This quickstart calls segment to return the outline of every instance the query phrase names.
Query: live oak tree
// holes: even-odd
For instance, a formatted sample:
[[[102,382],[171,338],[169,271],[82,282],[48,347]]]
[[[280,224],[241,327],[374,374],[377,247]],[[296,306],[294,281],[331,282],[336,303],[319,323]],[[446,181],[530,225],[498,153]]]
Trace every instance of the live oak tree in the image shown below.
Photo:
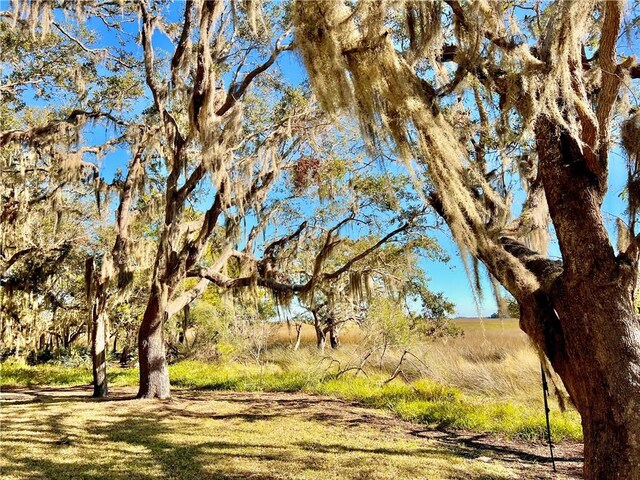
[[[371,236],[354,239],[344,238],[334,251],[334,257],[327,262],[327,270],[331,270],[331,266],[342,258],[352,258],[378,244],[378,246],[350,267],[348,272],[337,278],[329,278],[317,285],[312,295],[303,296],[304,302],[300,305],[311,314],[311,321],[316,332],[317,347],[323,351],[327,342],[334,349],[339,347],[339,332],[346,322],[358,325],[365,333],[364,343],[369,344],[370,351],[380,350],[380,364],[388,348],[396,345],[395,332],[400,330],[422,339],[426,336],[442,336],[448,334],[446,316],[453,313],[453,305],[441,294],[432,292],[420,260],[426,257],[437,257],[442,260],[437,245],[427,237],[418,238],[419,233],[424,231],[424,225],[417,222],[379,244],[379,237]],[[387,305],[393,305],[393,314],[381,318],[379,309]]]
[[[640,68],[634,59],[617,53],[618,45],[637,34],[638,21],[623,21],[624,6],[620,1],[510,2],[460,1],[326,2],[299,1],[294,7],[295,45],[301,52],[320,104],[333,115],[349,112],[358,119],[371,151],[386,150],[388,138],[412,172],[413,182],[428,189],[425,199],[445,220],[463,252],[481,263],[520,305],[522,327],[563,380],[583,420],[585,439],[585,473],[588,478],[640,477],[640,391],[640,325],[633,303],[639,249],[636,231],[640,114],[625,105],[637,86]],[[259,2],[187,1],[167,16],[167,2],[78,2],[73,13],[66,2],[12,2],[11,10],[0,12],[4,69],[0,91],[4,103],[0,135],[4,167],[21,180],[34,160],[51,165],[51,171],[34,169],[33,192],[44,186],[43,194],[14,195],[23,187],[3,183],[3,236],[1,264],[3,280],[44,252],[57,262],[66,260],[55,239],[35,244],[15,227],[36,199],[44,218],[53,213],[59,184],[89,187],[103,199],[110,186],[96,172],[98,157],[121,143],[129,146],[130,162],[150,162],[161,180],[162,199],[150,292],[139,336],[142,398],[169,396],[162,327],[167,318],[180,311],[212,283],[224,288],[263,286],[276,292],[280,302],[312,294],[319,282],[347,274],[358,258],[333,271],[324,267],[339,227],[323,231],[311,276],[298,282],[286,277],[283,247],[313,236],[304,224],[266,242],[260,258],[239,247],[239,227],[245,217],[259,225],[252,237],[270,230],[264,215],[265,195],[312,130],[307,126],[318,118],[308,102],[299,103],[273,74],[276,58],[293,47],[287,31],[290,12],[275,5],[258,10]],[[608,160],[618,129],[628,160],[629,219],[621,225],[617,250],[613,247],[600,209],[607,190]],[[86,17],[141,43],[137,58],[126,48],[106,48],[80,27]],[[283,106],[272,124],[252,127],[248,95],[259,86]],[[136,78],[117,73],[138,70],[146,85],[143,108],[131,108],[143,127],[127,118],[121,95],[137,86]],[[12,114],[26,111],[21,93],[59,105],[36,120]],[[101,145],[80,141],[83,132],[96,125],[117,131]],[[92,269],[89,291],[98,292],[119,268]],[[121,237],[100,251],[117,265],[128,242]],[[550,219],[563,260],[552,260],[545,253]],[[214,239],[217,257],[208,264],[202,256]],[[60,20],[64,12],[80,20],[72,28]],[[200,278],[193,289],[182,291],[186,277]],[[100,296],[90,295],[99,324]],[[38,175],[49,173],[54,182],[46,186]],[[238,262],[238,274],[227,272],[230,262]],[[117,193],[126,197],[126,179]],[[197,205],[195,219],[187,214]],[[524,197],[519,209],[512,203]]]
[[[352,265],[413,223],[415,215],[409,215],[370,248],[356,254],[333,271],[327,273],[323,267],[338,240],[336,235],[347,223],[359,221],[357,212],[349,213],[325,232],[304,220],[283,233],[277,227],[277,213],[289,199],[270,196],[280,177],[279,172],[300,167],[313,151],[322,151],[318,137],[327,123],[303,90],[286,84],[273,66],[279,55],[291,49],[288,12],[277,5],[264,6],[261,25],[254,25],[252,5],[243,12],[224,2],[186,2],[181,21],[173,26],[176,46],[164,63],[157,58],[152,38],[157,29],[168,31],[171,24],[160,15],[161,3],[142,3],[140,8],[146,80],[160,127],[158,143],[150,147],[165,163],[164,219],[160,229],[149,298],[139,333],[140,387],[138,397],[167,398],[170,394],[162,325],[200,296],[211,283],[224,290],[262,287],[272,291],[278,305],[286,305],[296,296],[311,295],[319,283],[347,274]],[[298,284],[288,274],[287,254],[320,235],[322,239],[310,275]],[[193,220],[185,216],[189,202],[198,202],[203,214]],[[189,277],[201,279],[191,288],[180,292],[181,283]],[[208,247],[215,252],[213,258],[204,263],[203,255]],[[270,239],[257,245],[260,234]]]
[[[2,355],[36,361],[50,358],[58,351],[64,351],[87,333],[86,309],[82,272],[82,266],[87,254],[92,248],[92,240],[82,227],[82,222],[91,222],[94,212],[86,203],[78,200],[73,191],[67,188],[60,188],[56,192],[58,212],[52,210],[46,200],[36,206],[38,195],[47,190],[45,182],[35,188],[22,180],[19,173],[11,172],[10,163],[3,166],[4,181],[2,188],[6,207],[5,212],[12,211],[11,215],[0,222],[1,236],[0,249],[9,259],[0,278],[0,337],[3,347]],[[19,183],[14,184],[9,180],[14,174]],[[23,208],[28,205],[28,216]],[[36,201],[29,206],[29,200]]]
[[[162,327],[165,321],[200,295],[211,280],[220,281],[224,268],[232,257],[245,256],[237,250],[241,221],[249,216],[258,222],[260,231],[266,227],[260,213],[262,204],[285,162],[290,160],[313,131],[317,115],[309,102],[286,101],[286,95],[278,92],[278,80],[268,74],[279,55],[290,48],[286,23],[277,7],[271,8],[257,26],[254,10],[239,11],[234,3],[186,1],[180,23],[173,24],[161,14],[162,2],[140,2],[139,7],[146,82],[151,93],[160,130],[157,144],[153,146],[156,155],[163,159],[166,168],[164,217],[160,230],[149,299],[142,321],[139,336],[140,386],[138,397],[167,398],[170,394]],[[269,125],[252,128],[250,117],[243,118],[243,109],[249,88],[261,82],[265,86],[271,85],[272,95],[285,101],[278,117]],[[204,214],[193,222],[185,222],[185,208],[194,200],[196,191],[206,180],[212,192],[200,198]],[[224,235],[216,245],[218,256],[205,270],[199,262],[218,225],[224,228]],[[158,59],[153,40],[154,32],[166,31],[175,44],[168,58]],[[176,296],[176,288],[189,275],[201,276],[202,280],[193,288]]]
[[[6,152],[16,151],[23,159],[14,154],[13,167],[22,172],[23,185],[49,185],[50,195],[40,195],[39,200],[61,218],[69,213],[69,208],[56,199],[69,187],[84,189],[84,199],[95,197],[100,222],[104,223],[111,205],[112,194],[116,193],[114,235],[106,235],[94,224],[93,237],[114,243],[109,246],[98,240],[86,252],[84,283],[89,319],[89,335],[93,360],[94,396],[105,396],[107,392],[106,373],[108,333],[108,310],[116,307],[115,292],[121,301],[132,277],[131,263],[142,264],[145,239],[138,236],[133,262],[128,259],[132,242],[129,236],[130,225],[136,214],[149,209],[137,202],[138,196],[145,188],[147,155],[146,148],[156,128],[146,123],[150,115],[140,115],[140,121],[132,121],[131,107],[143,96],[141,78],[137,72],[142,63],[120,45],[130,34],[125,31],[126,25],[138,16],[135,10],[109,4],[81,5],[71,13],[62,5],[14,2],[13,10],[2,14],[3,63],[7,73],[1,91],[12,113],[30,112],[28,96],[34,96],[45,107],[33,108],[32,122],[18,121],[26,115],[15,115],[13,128],[3,124],[0,140]],[[107,182],[101,175],[102,158],[120,148],[130,154],[125,177],[117,174]],[[83,26],[84,21],[102,19],[110,38],[97,46],[98,41],[94,31]],[[106,140],[95,139],[95,129],[102,130]],[[28,164],[35,160],[46,165],[36,168]],[[26,208],[26,214],[32,217],[35,209]],[[46,182],[40,180],[44,173],[48,177]]]
[[[114,242],[91,257],[86,264],[87,297],[91,305],[95,395],[106,395],[106,312],[115,306],[113,296],[132,282],[132,254],[140,255],[142,238],[130,239],[130,225],[151,172],[162,195],[158,204],[163,218],[153,236],[158,244],[151,252],[153,267],[149,296],[139,335],[139,357],[141,368],[140,397],[167,397],[169,393],[162,328],[165,321],[200,295],[210,281],[205,278],[187,292],[182,291],[181,281],[206,266],[208,276],[221,275],[230,259],[243,255],[237,249],[243,222],[256,220],[252,235],[260,235],[269,225],[262,204],[285,162],[291,161],[321,121],[312,104],[294,88],[285,87],[277,76],[268,73],[279,55],[290,48],[284,11],[274,6],[257,23],[254,9],[240,10],[234,2],[187,2],[174,10],[183,14],[177,23],[166,16],[168,2],[78,4],[74,11],[64,4],[15,1],[11,10],[2,14],[7,41],[16,52],[3,92],[42,95],[58,108],[49,119],[31,128],[2,129],[1,143],[51,156],[60,168],[80,183],[86,178],[95,186],[97,199],[108,205],[106,194],[116,192]],[[97,159],[115,146],[129,154],[124,174],[106,183],[100,176],[99,163],[86,157],[93,154]],[[269,92],[262,110],[243,106],[250,86]],[[103,145],[93,146],[83,135],[89,125],[114,132]],[[211,241],[218,255],[212,264],[204,265],[199,261]],[[159,34],[176,42],[172,52],[156,48]],[[82,27],[98,21],[110,38],[99,40],[100,31]],[[137,51],[125,47],[138,35],[142,48]],[[23,61],[34,76],[27,79],[17,66]],[[140,99],[138,78],[142,77],[148,90]],[[54,59],[57,52],[66,58],[62,64]],[[221,227],[222,236],[213,235]],[[126,102],[133,95],[137,101]]]
[[[296,45],[302,55],[319,102],[332,116],[348,113],[358,118],[373,150],[389,138],[418,181],[425,181],[432,189],[425,200],[435,207],[448,225],[462,252],[479,261],[520,304],[520,325],[559,374],[583,420],[586,479],[640,478],[640,320],[633,306],[640,238],[634,229],[638,203],[638,114],[625,108],[625,99],[640,74],[636,60],[618,51],[618,45],[637,35],[637,20],[624,23],[625,5],[620,1],[497,2],[452,0],[382,2],[296,1],[294,18]],[[612,244],[601,209],[606,192],[609,158],[621,119],[623,143],[629,159],[629,219],[617,251]],[[549,218],[563,258],[555,260],[545,254]],[[516,209],[514,199],[525,198]],[[516,177],[522,186],[513,188]]]
[[[380,166],[377,158],[366,155],[356,130],[347,121],[341,129],[331,132],[332,148],[321,157],[303,157],[296,164],[290,176],[294,194],[306,204],[313,203],[308,197],[317,196],[321,203],[313,218],[323,218],[328,237],[304,237],[305,252],[295,256],[285,270],[298,273],[297,305],[307,313],[296,315],[297,341],[301,333],[300,321],[310,321],[315,329],[317,347],[323,352],[328,340],[332,348],[338,348],[340,328],[347,322],[361,323],[368,313],[368,306],[372,296],[382,295],[391,296],[400,301],[405,298],[405,289],[411,281],[423,276],[424,272],[419,265],[419,257],[445,260],[435,241],[424,233],[428,230],[438,228],[429,208],[425,208],[418,192],[405,174],[398,174]],[[324,259],[322,268],[317,268],[316,263],[323,254],[329,241],[331,255]],[[429,291],[424,282],[424,292],[432,295],[434,305],[443,299]]]
[[[145,291],[145,284],[134,284],[134,270],[153,264],[148,299],[138,337],[141,377],[139,397],[169,397],[163,325],[175,314],[186,310],[212,283],[222,291],[262,287],[273,291],[277,304],[286,305],[296,295],[312,295],[320,283],[341,279],[358,262],[411,224],[402,218],[368,247],[329,270],[324,268],[342,227],[362,221],[364,217],[349,210],[363,206],[349,203],[337,222],[319,222],[312,211],[283,220],[282,212],[291,211],[290,200],[300,193],[295,191],[312,153],[319,157],[328,153],[315,134],[326,123],[302,89],[285,84],[274,65],[278,56],[291,48],[287,32],[288,12],[277,6],[264,7],[260,22],[255,22],[255,10],[237,9],[235,4],[218,2],[188,2],[173,11],[181,14],[176,22],[166,15],[166,2],[82,5],[72,13],[65,5],[16,2],[12,13],[6,13],[4,27],[13,24],[19,35],[9,30],[11,45],[19,51],[12,64],[27,63],[34,75],[25,80],[15,67],[18,80],[4,84],[28,96],[33,81],[39,86],[37,92],[58,109],[38,125],[2,131],[3,144],[50,157],[75,184],[92,186],[104,212],[113,209],[114,226],[86,262],[85,279],[90,318],[95,396],[106,396],[107,318],[112,311],[114,323],[123,320],[125,333],[131,317],[124,307],[125,299]],[[318,246],[311,273],[299,282],[288,270],[301,245],[310,245],[315,239]],[[118,164],[126,171],[108,180],[102,179],[100,157],[116,147],[126,159]],[[150,233],[131,232],[133,222],[155,208],[162,219],[141,218],[153,225]],[[68,57],[67,65],[78,70],[71,81],[51,58],[62,49]],[[281,178],[280,171],[292,171],[292,191],[279,191],[268,197]],[[111,132],[103,145],[91,145],[89,126]],[[97,21],[112,35],[109,42],[97,40],[99,33],[82,25]],[[118,39],[125,44],[137,34],[142,47],[135,53],[119,46]],[[158,47],[158,34],[173,40],[173,51]],[[319,184],[319,197],[327,199],[333,192]],[[141,92],[140,77],[146,82],[147,92]],[[186,278],[197,278],[197,283],[189,285]],[[66,13],[68,22],[57,20]]]

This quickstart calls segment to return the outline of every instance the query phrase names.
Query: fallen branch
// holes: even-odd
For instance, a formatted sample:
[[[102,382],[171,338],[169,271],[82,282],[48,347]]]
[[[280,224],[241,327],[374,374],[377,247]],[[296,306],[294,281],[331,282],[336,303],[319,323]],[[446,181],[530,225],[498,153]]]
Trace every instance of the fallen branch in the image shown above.
[[[413,357],[421,363],[427,368],[426,364],[421,360],[414,354],[406,350],[405,350],[402,355],[392,375],[388,379],[383,382],[383,386],[389,383],[399,376],[404,379],[407,384],[415,391],[418,391],[412,384],[409,380],[406,375],[401,368],[404,362],[408,355]],[[413,361],[409,363],[413,365]],[[419,372],[420,370],[418,367],[417,369]]]
[[[338,378],[345,373],[349,372],[350,371],[356,371],[356,374],[361,371],[367,378],[369,378],[368,374],[366,372],[363,367],[366,363],[368,359],[372,354],[374,352],[368,352],[364,357],[361,362],[359,366],[347,367],[345,369],[341,370],[337,373],[335,378],[337,379]]]

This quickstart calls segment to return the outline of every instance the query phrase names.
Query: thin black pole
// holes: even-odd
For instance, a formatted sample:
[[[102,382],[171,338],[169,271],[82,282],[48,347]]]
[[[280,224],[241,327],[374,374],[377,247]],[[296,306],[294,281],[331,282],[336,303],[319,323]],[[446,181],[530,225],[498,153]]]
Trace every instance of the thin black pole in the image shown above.
[[[543,390],[544,405],[545,411],[546,422],[548,443],[549,445],[551,460],[554,472],[557,472],[556,467],[553,449],[553,445],[551,435],[550,423],[549,414],[550,410],[548,406],[548,398],[549,390],[547,381],[543,365],[541,364],[541,374]]]

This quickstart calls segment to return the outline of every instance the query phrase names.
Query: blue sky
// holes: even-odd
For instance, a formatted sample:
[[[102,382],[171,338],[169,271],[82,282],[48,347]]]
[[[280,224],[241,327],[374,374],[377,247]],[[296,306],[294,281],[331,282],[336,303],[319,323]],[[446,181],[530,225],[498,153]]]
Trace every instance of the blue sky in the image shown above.
[[[451,259],[447,264],[435,261],[423,260],[423,266],[431,280],[432,290],[444,292],[448,299],[456,304],[456,315],[462,316],[489,315],[497,310],[486,275],[484,279],[484,295],[478,309],[457,248],[447,232],[436,232],[435,236]],[[610,173],[609,190],[603,206],[604,216],[613,239],[615,237],[615,216],[624,216],[625,205],[620,196],[626,180],[625,156],[618,150],[614,150],[610,157]],[[306,79],[306,74],[297,54],[292,52],[284,52],[276,63],[290,83],[297,84]],[[101,172],[107,179],[111,179],[117,169],[121,169],[127,164],[127,151],[117,150],[103,159]],[[159,50],[171,51],[173,47],[169,39],[157,32],[153,39],[154,46]],[[622,41],[621,53],[627,54],[638,53],[637,45],[632,41]],[[97,129],[90,136],[89,140],[97,142],[104,138],[105,132]],[[132,40],[124,49],[140,54],[140,46]],[[89,25],[96,28],[99,33],[105,33],[101,23],[97,21]],[[113,40],[107,37],[99,39],[96,46],[102,46]],[[549,246],[551,255],[559,256],[557,245],[553,244]],[[133,22],[129,25],[134,38],[139,26]],[[0,9],[5,9],[9,6],[7,0],[0,0]],[[176,8],[182,9],[182,2],[176,2]]]
[[[475,300],[472,291],[460,254],[448,231],[429,233],[436,237],[440,244],[450,257],[450,261],[446,263],[433,260],[423,259],[422,264],[431,280],[431,285],[434,290],[444,292],[450,301],[456,304],[456,315],[465,317],[479,315],[488,316],[497,311],[496,303],[492,293],[487,274],[483,270],[483,295],[478,306]],[[603,214],[614,245],[615,243],[615,218],[620,217],[625,218],[625,201],[620,197],[626,183],[626,160],[624,154],[618,149],[614,149],[610,156],[610,166],[609,189],[602,208]],[[282,56],[278,63],[286,77],[293,82],[299,82],[307,77],[297,55],[289,53]],[[560,259],[560,252],[556,241],[552,238],[549,248],[549,255]]]
[[[450,258],[449,262],[445,263],[433,260],[423,259],[422,264],[430,279],[433,290],[444,292],[449,300],[456,304],[456,316],[470,317],[478,315],[488,316],[497,311],[497,307],[486,272],[483,268],[483,294],[478,305],[475,299],[458,249],[447,230],[442,232],[430,232],[439,242]],[[620,196],[626,184],[626,160],[624,154],[618,149],[614,149],[610,156],[610,166],[609,189],[602,208],[604,217],[613,242],[615,245],[615,219],[620,216],[624,219],[625,203]],[[297,55],[288,53],[280,58],[279,64],[286,77],[293,81],[301,81],[307,77]],[[560,252],[556,241],[553,237],[549,247],[549,256],[560,259]]]

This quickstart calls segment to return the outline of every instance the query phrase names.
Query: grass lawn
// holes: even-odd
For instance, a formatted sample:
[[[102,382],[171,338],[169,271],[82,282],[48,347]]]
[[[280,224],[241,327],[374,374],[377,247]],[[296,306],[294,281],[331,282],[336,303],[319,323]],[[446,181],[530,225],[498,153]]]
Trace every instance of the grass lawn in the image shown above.
[[[106,401],[90,400],[88,387],[57,388],[4,390],[0,411],[1,433],[0,477],[6,480],[65,479],[69,480],[92,479],[261,479],[495,479],[576,478],[581,464],[576,457],[579,447],[565,444],[558,449],[560,474],[554,476],[546,460],[544,446],[533,447],[497,440],[489,436],[437,432],[399,420],[388,412],[364,408],[345,401],[297,393],[258,393],[176,390],[171,402],[132,400],[134,388],[112,388],[112,398]]]

